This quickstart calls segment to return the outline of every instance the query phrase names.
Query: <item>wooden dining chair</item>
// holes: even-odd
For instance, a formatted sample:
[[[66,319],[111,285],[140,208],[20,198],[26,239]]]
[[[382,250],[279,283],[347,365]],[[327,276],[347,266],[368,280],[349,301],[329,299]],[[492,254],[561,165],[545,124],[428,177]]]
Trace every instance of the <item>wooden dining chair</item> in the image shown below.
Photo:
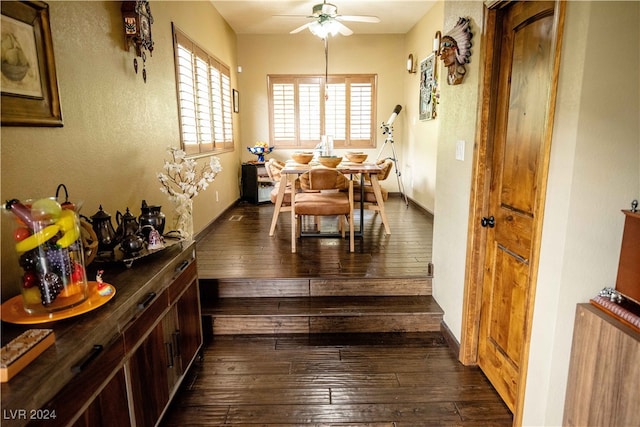
[[[269,236],[273,236],[276,228],[279,215],[282,212],[290,212],[291,196],[291,186],[286,176],[282,175],[281,170],[286,166],[284,162],[274,159],[270,159],[265,166],[270,179],[276,183],[270,194],[270,199],[274,206],[274,211],[270,228]],[[277,200],[280,185],[285,185],[282,203],[278,207]],[[319,222],[317,217],[315,223],[316,228],[319,228]]]
[[[270,194],[270,200],[275,205],[270,228],[269,235],[273,236],[276,228],[278,216],[282,212],[290,212],[291,196],[291,187],[287,182],[287,178],[282,176],[281,171],[285,165],[285,163],[275,159],[269,159],[265,166],[270,179],[276,183]],[[280,185],[286,185],[283,201],[279,207],[276,203]]]
[[[388,191],[380,186],[373,186],[370,174],[366,174],[364,182],[364,209],[379,212],[386,234],[391,234],[388,219],[386,215],[384,203],[388,198]],[[376,162],[381,169],[381,172],[377,173],[375,179],[379,182],[387,179],[393,166],[393,161],[390,159],[381,159]],[[354,183],[354,202],[359,203],[361,199],[361,193],[360,181]]]
[[[301,192],[291,191],[291,247],[292,253],[296,253],[296,241],[301,232],[301,216],[308,215],[317,216],[337,216],[341,222],[347,216],[349,225],[349,234],[350,252],[354,252],[354,201],[353,182],[340,172],[335,169],[325,168],[313,168],[299,176],[295,182],[295,188],[301,188]],[[345,227],[341,227],[343,238],[345,233]]]

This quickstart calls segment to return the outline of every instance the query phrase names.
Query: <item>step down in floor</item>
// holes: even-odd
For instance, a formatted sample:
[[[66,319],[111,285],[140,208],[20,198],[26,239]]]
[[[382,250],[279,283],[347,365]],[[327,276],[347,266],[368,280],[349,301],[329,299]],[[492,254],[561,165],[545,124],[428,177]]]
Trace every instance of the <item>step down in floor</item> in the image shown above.
[[[293,278],[275,279],[271,278],[259,279],[199,279],[199,285],[203,302],[216,300],[220,298],[286,297],[313,297],[336,296],[427,296],[432,294],[432,279],[427,277],[409,277],[407,278]]]
[[[431,295],[407,295],[405,296],[334,296],[270,297],[264,298],[256,297],[240,298],[232,297],[203,301],[202,315],[213,330],[204,333],[217,335],[269,334],[322,333],[373,333],[396,332],[430,332],[439,331],[443,315],[443,311]]]

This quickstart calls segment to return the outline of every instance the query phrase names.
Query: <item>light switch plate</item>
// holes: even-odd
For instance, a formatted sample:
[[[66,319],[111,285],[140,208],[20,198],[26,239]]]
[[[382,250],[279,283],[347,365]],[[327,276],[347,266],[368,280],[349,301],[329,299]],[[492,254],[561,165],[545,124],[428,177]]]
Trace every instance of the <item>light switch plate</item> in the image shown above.
[[[460,140],[456,142],[456,146],[455,155],[456,160],[464,161],[465,141],[461,140]]]

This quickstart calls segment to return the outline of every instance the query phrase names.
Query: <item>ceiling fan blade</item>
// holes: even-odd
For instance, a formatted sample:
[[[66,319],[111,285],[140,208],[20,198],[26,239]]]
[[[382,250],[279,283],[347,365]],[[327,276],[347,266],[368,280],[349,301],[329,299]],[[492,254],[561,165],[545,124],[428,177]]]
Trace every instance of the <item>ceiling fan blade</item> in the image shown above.
[[[335,18],[341,21],[359,22],[374,23],[379,23],[381,19],[375,16],[357,15],[340,15]]]
[[[296,19],[305,18],[311,18],[315,19],[316,17],[312,15],[302,15],[284,14],[279,14],[275,15],[270,15],[274,18],[298,18]]]
[[[334,22],[336,25],[339,33],[345,36],[348,36],[353,34],[353,31],[347,27],[343,24],[336,20]]]
[[[290,34],[295,34],[300,32],[312,25],[315,22],[309,22],[311,23],[307,23],[291,31],[290,30]]]

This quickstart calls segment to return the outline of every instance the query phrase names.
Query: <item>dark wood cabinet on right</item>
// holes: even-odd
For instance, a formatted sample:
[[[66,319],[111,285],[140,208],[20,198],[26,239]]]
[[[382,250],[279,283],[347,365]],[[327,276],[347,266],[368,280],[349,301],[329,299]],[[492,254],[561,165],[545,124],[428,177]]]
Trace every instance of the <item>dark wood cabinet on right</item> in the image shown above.
[[[565,403],[564,426],[627,426],[638,425],[638,405],[640,401],[640,334],[614,317],[591,304],[578,304],[576,314]]]
[[[636,301],[640,301],[640,212],[629,211],[625,210],[625,223],[623,233],[616,285],[616,290],[626,296]]]

